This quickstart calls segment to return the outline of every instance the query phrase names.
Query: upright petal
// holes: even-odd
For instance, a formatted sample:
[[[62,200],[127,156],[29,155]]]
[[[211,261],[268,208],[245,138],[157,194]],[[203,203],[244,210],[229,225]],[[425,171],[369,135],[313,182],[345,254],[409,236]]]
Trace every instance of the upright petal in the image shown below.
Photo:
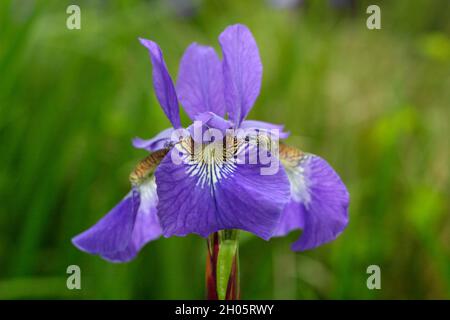
[[[222,49],[223,55],[224,90],[226,106],[231,120],[235,123],[235,127],[239,127],[240,123],[244,120],[258,96],[260,91],[262,76],[262,66],[257,45],[249,29],[245,26],[240,24],[236,24],[225,29],[219,37],[219,41]]]
[[[160,47],[154,42],[150,40],[140,38],[140,41],[149,51],[153,67],[153,83],[155,92],[159,102],[164,111],[174,128],[180,128],[181,126],[178,102],[174,86],[171,78],[168,72]]]
[[[136,137],[132,141],[133,146],[138,149],[144,149],[152,152],[166,147],[166,144],[170,142],[171,140],[171,136],[174,130],[173,128],[167,128],[159,133],[154,137],[150,139],[147,140]]]
[[[282,168],[272,175],[261,175],[262,164],[249,164],[241,161],[240,154],[248,152],[247,145],[242,141],[227,137],[223,155],[214,143],[203,146],[202,150],[198,152],[193,150],[192,141],[184,141],[170,152],[161,163],[155,173],[158,189],[158,214],[165,237],[174,235],[181,236],[191,233],[195,233],[205,237],[211,233],[223,229],[241,229],[251,232],[264,239],[268,239],[276,226],[281,211],[289,199],[289,185],[287,177]],[[173,156],[179,155],[180,149],[182,154],[180,163],[173,162]]]
[[[302,235],[292,246],[293,250],[300,251],[314,248],[333,240],[344,230],[348,223],[349,194],[345,186],[337,174],[326,161],[316,155],[305,154],[293,148],[284,146],[280,150],[280,155],[291,185],[291,201],[285,208],[281,216],[279,225],[273,236],[282,236],[294,229],[303,229]]]
[[[193,121],[197,114],[210,111],[222,117],[225,115],[225,106],[223,90],[223,79],[222,66],[219,58],[213,48],[207,46],[203,46],[193,43],[186,50],[181,60],[177,83],[176,86],[178,97],[188,115]]]

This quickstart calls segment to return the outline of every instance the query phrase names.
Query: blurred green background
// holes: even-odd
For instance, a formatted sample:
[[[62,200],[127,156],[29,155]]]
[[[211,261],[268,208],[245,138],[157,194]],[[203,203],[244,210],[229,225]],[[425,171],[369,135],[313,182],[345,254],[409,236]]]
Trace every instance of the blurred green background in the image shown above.
[[[288,248],[300,232],[266,242],[251,235],[244,235],[240,244],[242,297],[260,299],[409,299],[450,298],[449,136],[450,70],[450,9],[448,0],[346,1],[218,1],[20,1],[2,0],[0,7],[0,299],[27,298],[187,299],[204,297],[204,269],[206,242],[198,236],[157,240],[147,245],[135,260],[127,264],[111,264],[77,250],[70,243],[71,237],[91,226],[129,191],[128,174],[145,153],[132,147],[130,141],[133,136],[150,137],[170,126],[155,98],[151,83],[151,66],[147,52],[136,39],[141,36],[157,41],[163,49],[168,67],[175,80],[179,60],[188,44],[194,41],[218,47],[217,37],[227,25],[240,22],[248,25],[256,38],[264,66],[264,74],[261,94],[249,118],[286,124],[292,135],[287,142],[326,158],[340,174],[351,193],[350,224],[338,240],[313,251],[295,254]],[[82,273],[82,291],[66,289],[66,267],[72,264],[80,265]],[[377,3],[382,9],[382,30],[366,29],[366,7]],[[382,289],[370,291],[366,286],[366,268],[372,264],[380,265],[382,274]],[[68,30],[66,8],[70,3],[81,6],[81,30]]]

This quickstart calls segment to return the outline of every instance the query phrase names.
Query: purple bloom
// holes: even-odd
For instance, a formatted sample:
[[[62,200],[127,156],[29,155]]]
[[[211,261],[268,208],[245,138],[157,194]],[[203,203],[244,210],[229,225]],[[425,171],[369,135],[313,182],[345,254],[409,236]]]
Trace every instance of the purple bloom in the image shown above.
[[[130,177],[132,189],[125,198],[94,226],[74,238],[73,242],[79,249],[114,262],[122,262],[131,260],[146,243],[159,237],[182,236],[192,233],[205,237],[214,232],[225,229],[239,229],[248,231],[266,240],[274,236],[282,236],[295,229],[302,229],[303,233],[291,248],[296,251],[310,249],[335,239],[347,225],[349,196],[345,186],[335,172],[323,159],[280,143],[279,148],[273,149],[264,144],[263,138],[266,133],[279,132],[279,136],[266,135],[271,142],[286,138],[290,134],[283,132],[284,126],[245,119],[259,95],[262,76],[262,66],[256,42],[247,27],[237,24],[226,28],[219,37],[223,57],[222,62],[213,48],[193,43],[188,47],[181,61],[176,88],[169,74],[160,47],[152,40],[140,39],[141,43],[148,49],[153,66],[153,82],[156,95],[161,106],[174,128],[167,128],[151,140],[133,139],[134,146],[151,152],[149,156],[140,162]],[[200,134],[215,132],[225,134],[219,140],[214,134],[207,143],[201,140],[200,149],[196,150],[195,126],[191,125],[186,129],[182,128],[179,113],[179,101],[193,121],[201,123]],[[276,171],[266,174],[261,173],[269,167],[259,152],[254,162],[250,160],[253,152],[263,150],[279,165]],[[238,130],[245,130],[245,135],[239,135]],[[184,137],[176,136],[183,131]]]

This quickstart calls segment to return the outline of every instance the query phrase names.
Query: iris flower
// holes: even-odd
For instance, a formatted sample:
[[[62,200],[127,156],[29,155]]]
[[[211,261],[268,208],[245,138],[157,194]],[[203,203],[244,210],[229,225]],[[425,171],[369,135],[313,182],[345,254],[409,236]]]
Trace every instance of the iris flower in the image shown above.
[[[222,61],[213,48],[193,43],[186,50],[181,60],[176,87],[168,72],[160,47],[152,40],[140,39],[141,43],[148,49],[153,67],[152,78],[157,99],[172,125],[150,140],[135,138],[133,142],[134,147],[147,150],[151,153],[140,162],[130,177],[132,185],[130,192],[105,216],[89,229],[73,238],[73,244],[80,249],[112,262],[124,262],[133,259],[145,244],[160,237],[182,236],[196,234],[205,237],[220,230],[237,229],[248,231],[265,240],[275,236],[283,236],[295,229],[304,230],[292,247],[295,252],[311,249],[333,240],[343,231],[348,222],[349,195],[345,186],[337,174],[327,162],[318,156],[306,153],[286,145],[281,140],[275,160],[281,163],[277,171],[269,175],[261,174],[261,169],[267,165],[257,162],[252,164],[237,160],[240,154],[247,154],[251,146],[251,139],[233,134],[237,129],[254,129],[258,132],[280,130],[279,139],[283,140],[288,136],[281,125],[246,119],[260,92],[263,68],[255,40],[246,26],[239,24],[227,27],[219,37],[222,54]],[[225,133],[225,153],[219,156],[214,153],[212,148],[217,141],[203,143],[199,153],[193,152],[194,138],[174,139],[174,133],[182,128],[179,113],[180,102],[191,120],[201,122],[203,129],[215,129]],[[173,153],[179,154],[180,161],[175,163]],[[186,129],[192,135],[193,125]]]

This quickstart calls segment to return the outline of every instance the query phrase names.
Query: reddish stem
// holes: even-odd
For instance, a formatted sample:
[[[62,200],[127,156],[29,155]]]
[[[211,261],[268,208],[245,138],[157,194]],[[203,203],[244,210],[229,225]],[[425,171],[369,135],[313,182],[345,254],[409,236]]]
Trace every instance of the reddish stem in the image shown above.
[[[206,265],[206,274],[207,296],[207,300],[218,300],[218,297],[216,283],[216,278],[217,262],[219,250],[219,237],[217,232],[210,236],[207,241],[208,251]]]

